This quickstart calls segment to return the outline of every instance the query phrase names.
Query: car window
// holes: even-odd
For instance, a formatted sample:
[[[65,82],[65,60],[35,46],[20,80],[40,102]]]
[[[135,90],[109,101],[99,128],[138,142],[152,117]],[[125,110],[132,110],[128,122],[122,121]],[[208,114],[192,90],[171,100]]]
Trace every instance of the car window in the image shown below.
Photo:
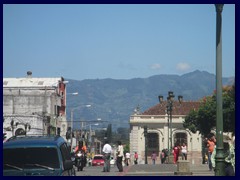
[[[94,157],[95,161],[97,159],[103,159],[103,157],[101,156],[96,156]]]
[[[16,166],[20,168],[39,168],[38,166],[34,166],[34,165],[38,165],[45,166],[53,168],[59,168],[60,166],[57,150],[56,148],[52,147],[39,147],[35,148],[20,148],[4,149],[3,152],[3,159],[4,169],[11,169],[11,166]]]

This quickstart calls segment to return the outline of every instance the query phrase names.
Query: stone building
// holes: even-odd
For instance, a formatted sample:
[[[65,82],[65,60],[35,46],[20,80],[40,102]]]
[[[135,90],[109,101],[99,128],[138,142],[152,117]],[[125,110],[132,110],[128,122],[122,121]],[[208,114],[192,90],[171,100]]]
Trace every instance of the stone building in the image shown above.
[[[28,72],[26,77],[22,78],[3,78],[3,131],[7,133],[7,138],[8,138],[14,135],[35,134],[39,134],[43,135],[50,134],[59,134],[65,136],[67,128],[66,113],[66,82],[63,77],[55,78],[33,78],[31,72]]]
[[[147,126],[147,155],[149,159],[153,151],[157,152],[158,158],[159,163],[160,161],[160,152],[164,149],[171,149],[171,142],[173,147],[176,142],[182,144],[183,142],[187,145],[188,153],[188,160],[193,164],[197,163],[201,163],[202,159],[201,153],[202,149],[202,140],[200,132],[193,133],[189,130],[183,127],[183,123],[185,116],[189,113],[191,109],[198,109],[201,102],[193,102],[189,101],[180,103],[175,101],[172,107],[172,142],[170,139],[171,124],[171,120],[169,116],[166,112],[167,101],[162,103],[154,106],[142,113],[137,110],[130,117],[130,152],[133,156],[134,152],[138,152],[139,156],[139,162],[144,164],[145,160],[145,145],[144,126]]]

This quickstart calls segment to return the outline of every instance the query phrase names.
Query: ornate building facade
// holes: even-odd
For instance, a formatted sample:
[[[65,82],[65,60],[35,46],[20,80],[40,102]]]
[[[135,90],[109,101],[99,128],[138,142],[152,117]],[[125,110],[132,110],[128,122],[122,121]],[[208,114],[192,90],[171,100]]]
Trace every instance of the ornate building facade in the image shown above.
[[[186,115],[193,109],[198,109],[201,102],[195,102],[189,101],[180,103],[178,102],[173,102],[172,116],[170,117],[166,112],[166,102],[154,106],[142,113],[140,113],[137,109],[134,113],[130,118],[130,153],[133,155],[136,151],[139,155],[139,159],[140,163],[144,163],[145,153],[145,144],[147,147],[147,155],[149,159],[154,150],[157,154],[159,158],[160,156],[160,152],[164,149],[169,149],[171,153],[171,148],[176,144],[182,144],[183,142],[187,145],[188,155],[188,160],[193,164],[197,163],[201,163],[202,159],[201,153],[202,149],[202,138],[200,132],[193,133],[187,129],[183,128],[183,123]],[[144,126],[148,127],[147,128],[147,137],[145,142],[144,130]],[[160,157],[158,160],[160,161]]]

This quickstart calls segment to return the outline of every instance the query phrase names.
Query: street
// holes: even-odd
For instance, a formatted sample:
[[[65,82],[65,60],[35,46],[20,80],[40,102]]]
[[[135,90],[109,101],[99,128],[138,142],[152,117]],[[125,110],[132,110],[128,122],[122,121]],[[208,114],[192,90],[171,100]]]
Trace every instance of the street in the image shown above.
[[[76,171],[76,176],[120,176],[120,172],[118,171],[117,166],[113,167],[111,167],[110,172],[101,172],[103,171],[103,167],[101,166],[86,166],[88,167],[84,167],[83,171]]]
[[[177,170],[177,165],[173,164],[158,164],[154,165],[150,164],[141,164],[137,165],[125,166],[123,167],[124,171],[123,172],[119,172],[116,166],[111,168],[110,172],[102,172],[103,168],[104,167],[94,166],[89,166],[84,168],[83,171],[76,172],[76,176],[175,176],[174,174]],[[192,176],[214,176],[214,172],[208,170],[208,165],[206,164],[202,164],[198,165],[190,165],[190,169],[192,173]]]

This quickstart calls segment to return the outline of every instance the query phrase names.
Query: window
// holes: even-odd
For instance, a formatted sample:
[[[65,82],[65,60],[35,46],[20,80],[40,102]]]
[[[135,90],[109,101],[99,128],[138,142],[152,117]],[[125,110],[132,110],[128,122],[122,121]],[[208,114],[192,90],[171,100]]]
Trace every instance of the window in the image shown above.
[[[6,164],[19,167],[20,168],[40,168],[34,165],[35,164],[41,165],[53,168],[59,168],[60,166],[57,150],[56,148],[52,147],[36,147],[34,148],[22,148],[4,149],[3,152],[3,162],[4,166],[3,169],[12,169],[12,167],[8,166],[6,166]]]

